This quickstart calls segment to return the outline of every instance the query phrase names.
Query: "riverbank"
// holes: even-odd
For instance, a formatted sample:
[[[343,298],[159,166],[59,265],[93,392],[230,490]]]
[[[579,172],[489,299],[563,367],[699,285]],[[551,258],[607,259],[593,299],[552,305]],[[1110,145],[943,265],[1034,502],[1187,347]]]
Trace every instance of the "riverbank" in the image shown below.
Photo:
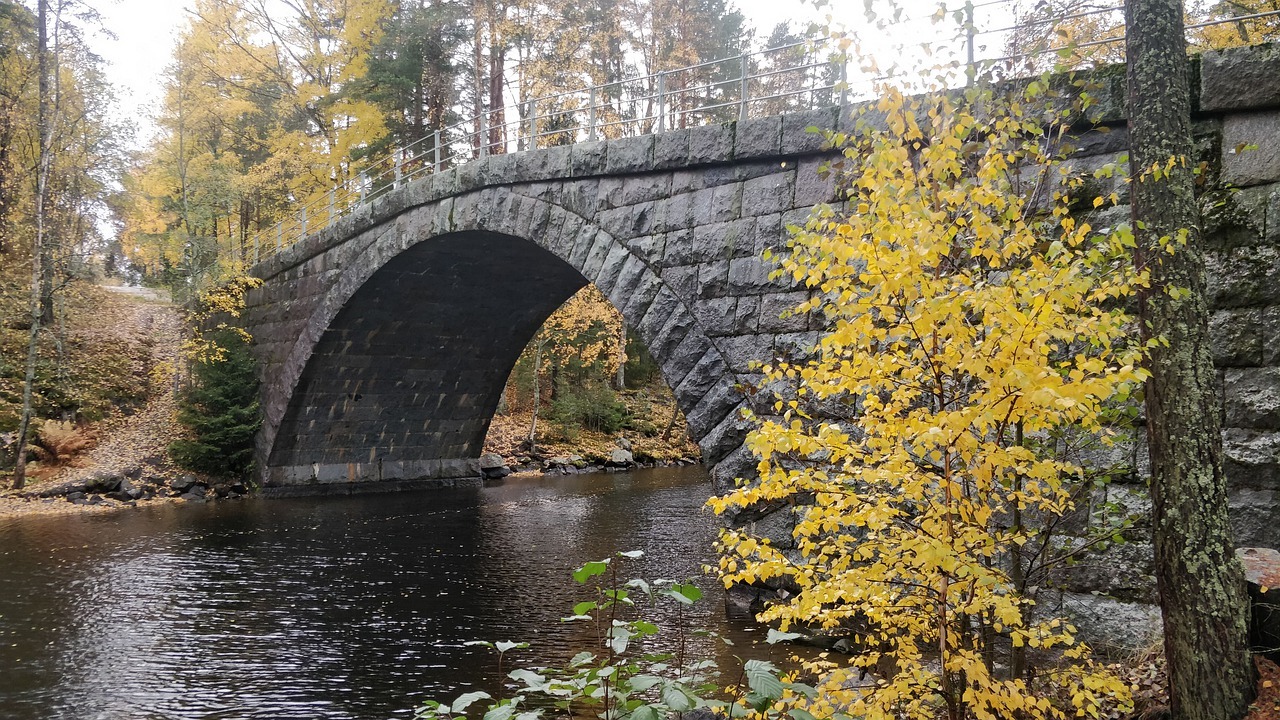
[[[113,346],[116,358],[131,358],[133,380],[145,386],[145,404],[134,412],[119,410],[97,423],[66,425],[65,431],[82,451],[62,457],[55,454],[28,464],[28,486],[19,492],[6,487],[0,494],[0,518],[12,515],[102,513],[130,507],[178,501],[171,493],[162,491],[184,475],[168,458],[167,445],[182,434],[176,419],[179,356],[183,334],[182,316],[163,293],[146,288],[95,286],[84,289],[94,309],[92,320],[70,331]],[[136,496],[118,482],[103,482],[111,478],[128,478]]]

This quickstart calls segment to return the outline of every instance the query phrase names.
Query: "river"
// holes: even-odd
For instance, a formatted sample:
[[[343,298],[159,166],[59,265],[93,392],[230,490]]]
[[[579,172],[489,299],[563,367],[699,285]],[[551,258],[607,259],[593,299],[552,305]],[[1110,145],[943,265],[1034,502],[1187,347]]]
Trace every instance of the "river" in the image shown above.
[[[495,690],[496,662],[492,652],[467,641],[523,640],[533,646],[509,654],[505,666],[558,663],[590,644],[584,624],[561,622],[575,601],[590,597],[570,576],[572,568],[619,551],[644,550],[645,557],[622,565],[623,577],[694,579],[708,596],[691,610],[693,624],[707,626],[735,640],[734,648],[703,638],[699,653],[726,660],[751,644],[758,633],[724,619],[722,596],[701,568],[712,559],[715,521],[701,509],[710,485],[701,467],[559,477],[511,478],[482,487],[335,498],[256,499],[215,504],[161,506],[108,515],[22,518],[0,522],[0,719],[409,718],[422,699],[448,699],[467,689]],[[670,610],[659,617],[670,626]]]

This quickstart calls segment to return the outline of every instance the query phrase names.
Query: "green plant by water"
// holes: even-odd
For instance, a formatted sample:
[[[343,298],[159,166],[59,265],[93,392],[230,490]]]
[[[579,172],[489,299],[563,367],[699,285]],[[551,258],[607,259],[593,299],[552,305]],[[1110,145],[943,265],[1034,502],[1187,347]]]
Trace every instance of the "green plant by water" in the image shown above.
[[[720,671],[712,659],[693,659],[689,641],[695,636],[709,636],[729,646],[733,642],[704,630],[689,629],[685,611],[703,598],[703,593],[694,583],[665,580],[621,579],[620,564],[643,556],[638,550],[583,564],[572,573],[577,584],[593,588],[592,597],[575,603],[563,622],[585,623],[593,627],[593,646],[578,653],[563,667],[534,667],[513,669],[501,679],[502,689],[497,696],[483,691],[467,692],[450,701],[427,701],[415,713],[420,720],[536,720],[545,716],[566,717],[593,715],[604,720],[653,720],[699,711],[727,718],[772,718],[787,714],[795,720],[814,720],[801,710],[783,714],[778,702],[788,696],[813,697],[814,688],[785,679],[773,663],[756,659],[743,662],[732,686],[722,687]],[[675,622],[665,630],[651,618],[660,603],[674,603]],[[499,675],[507,651],[527,647],[527,643],[476,641],[497,652]],[[770,631],[768,643],[794,636]],[[653,648],[660,635],[669,647],[659,651]]]

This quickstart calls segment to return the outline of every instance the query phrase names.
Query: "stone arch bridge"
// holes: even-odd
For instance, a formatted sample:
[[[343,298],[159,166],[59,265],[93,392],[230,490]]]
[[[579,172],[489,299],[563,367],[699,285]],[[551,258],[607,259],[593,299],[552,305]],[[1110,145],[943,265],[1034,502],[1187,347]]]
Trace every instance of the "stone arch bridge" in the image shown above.
[[[596,283],[643,339],[675,394],[708,467],[721,482],[748,467],[737,385],[750,380],[750,365],[790,346],[802,347],[817,338],[807,317],[781,315],[807,297],[803,289],[770,280],[761,253],[785,243],[787,223],[802,223],[813,205],[836,200],[834,182],[818,171],[830,155],[809,127],[838,128],[841,114],[832,109],[489,157],[406,184],[253,267],[265,284],[248,295],[247,327],[255,334],[262,371],[265,421],[258,439],[259,478],[267,488],[373,482],[477,476],[476,459],[505,381],[521,350],[551,312],[587,282]],[[1236,474],[1253,473],[1273,495],[1280,484],[1280,401],[1266,393],[1280,394],[1280,281],[1280,184],[1280,51],[1267,47],[1206,54],[1201,66],[1196,128],[1203,152],[1223,181],[1243,188],[1225,199],[1211,226],[1211,282],[1221,368],[1227,388],[1227,431]],[[1099,73],[1100,122],[1115,131],[1082,135],[1074,162],[1084,169],[1112,161],[1126,149],[1123,73]],[[1258,152],[1236,153],[1242,143],[1258,145]]]

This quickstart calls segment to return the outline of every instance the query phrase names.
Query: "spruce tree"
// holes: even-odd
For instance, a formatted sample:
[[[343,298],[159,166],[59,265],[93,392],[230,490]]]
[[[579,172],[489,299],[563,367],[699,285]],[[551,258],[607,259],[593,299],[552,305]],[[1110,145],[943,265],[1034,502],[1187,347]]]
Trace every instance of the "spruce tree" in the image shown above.
[[[170,455],[182,467],[209,475],[233,477],[246,475],[253,467],[254,437],[261,422],[255,362],[247,340],[234,329],[221,329],[207,336],[222,351],[196,360],[193,366],[193,384],[181,398],[178,419],[191,432],[191,437],[173,442],[169,448]]]

